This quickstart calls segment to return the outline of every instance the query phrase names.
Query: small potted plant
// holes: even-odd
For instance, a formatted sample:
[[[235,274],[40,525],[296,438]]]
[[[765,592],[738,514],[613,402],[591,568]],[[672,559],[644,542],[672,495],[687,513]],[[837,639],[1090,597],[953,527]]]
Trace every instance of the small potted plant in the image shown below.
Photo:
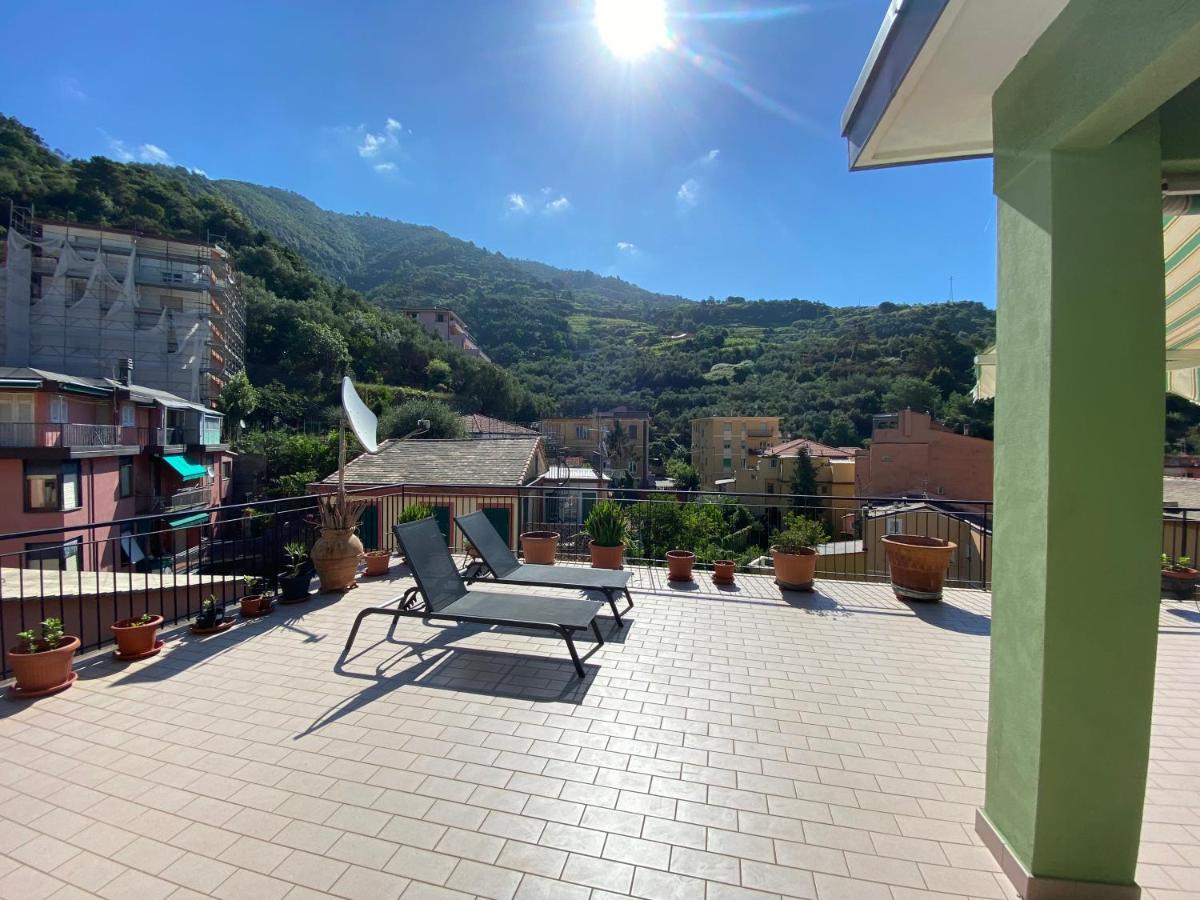
[[[776,584],[785,589],[809,591],[813,589],[816,563],[818,554],[815,548],[828,539],[823,525],[818,521],[792,513],[784,519],[784,528],[775,534],[772,548]]]
[[[597,503],[592,509],[585,524],[585,530],[590,539],[589,544],[592,568],[621,569],[623,565],[624,542],[628,534],[628,525],[624,512],[615,501],[605,500]]]
[[[1162,592],[1170,597],[1180,599],[1191,599],[1194,594],[1197,582],[1200,578],[1200,571],[1190,565],[1191,560],[1188,556],[1171,557],[1166,554],[1161,555],[1161,584]]]
[[[525,562],[529,564],[554,565],[560,537],[558,532],[546,530],[524,532],[520,536],[520,542]]]
[[[364,555],[365,561],[365,570],[364,574],[368,576],[379,576],[386,575],[389,570],[391,551],[384,549],[366,551]]]
[[[156,639],[157,631],[164,621],[162,615],[152,615],[147,612],[140,616],[123,619],[111,625],[110,629],[114,635],[117,643],[117,649],[114,653],[114,658],[123,661],[131,661],[147,658],[158,654],[163,646],[163,641]]]
[[[713,564],[713,573],[712,580],[714,584],[723,585],[731,585],[735,583],[735,573],[736,563],[732,560],[716,560]]]
[[[419,503],[413,503],[404,508],[394,520],[397,525],[433,517],[434,513],[433,508],[427,504]]]
[[[312,574],[309,565],[307,548],[300,542],[289,542],[283,549],[287,562],[284,570],[279,577],[280,603],[293,603],[308,599]]]
[[[681,550],[671,550],[666,553],[668,568],[668,580],[675,582],[692,582],[692,572],[695,560],[695,552]]]
[[[899,600],[941,601],[944,583],[957,544],[948,540],[917,535],[893,534],[880,538],[885,550],[893,592]]]
[[[193,633],[199,635],[213,634],[227,629],[232,626],[234,620],[224,617],[224,604],[218,602],[214,595],[210,594],[208,598],[202,601],[201,608],[191,627]]]
[[[69,688],[78,675],[72,670],[73,657],[80,644],[79,638],[65,635],[62,620],[49,617],[39,625],[40,632],[30,629],[17,633],[18,645],[7,650],[7,663],[15,678],[15,684],[9,688],[9,696],[16,698],[32,698],[44,696]]]
[[[252,575],[244,575],[243,579],[245,586],[245,594],[240,598],[241,614],[244,618],[255,618],[271,612],[271,597],[264,592],[265,584],[263,579]]]

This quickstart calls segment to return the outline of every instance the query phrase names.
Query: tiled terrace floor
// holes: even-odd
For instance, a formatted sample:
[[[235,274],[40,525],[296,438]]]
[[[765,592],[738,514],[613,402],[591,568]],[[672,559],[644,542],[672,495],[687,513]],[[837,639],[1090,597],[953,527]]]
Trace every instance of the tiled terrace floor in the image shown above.
[[[972,831],[972,818],[982,796],[990,596],[951,590],[942,606],[908,608],[881,586],[826,582],[820,594],[780,596],[765,577],[742,578],[738,591],[672,589],[645,571],[626,627],[588,660],[588,679],[577,681],[559,640],[519,633],[434,627],[406,619],[389,643],[386,619],[367,620],[352,657],[339,667],[339,654],[356,610],[398,594],[407,580],[370,580],[343,598],[319,598],[203,640],[180,634],[157,659],[122,666],[100,657],[84,663],[75,688],[32,705],[3,704],[0,733],[0,897],[28,900],[49,896],[298,898],[326,893],[345,897],[642,898],[1006,898],[1013,894]],[[1190,606],[1163,604],[1157,711],[1140,881],[1154,900],[1200,896],[1200,612]]]

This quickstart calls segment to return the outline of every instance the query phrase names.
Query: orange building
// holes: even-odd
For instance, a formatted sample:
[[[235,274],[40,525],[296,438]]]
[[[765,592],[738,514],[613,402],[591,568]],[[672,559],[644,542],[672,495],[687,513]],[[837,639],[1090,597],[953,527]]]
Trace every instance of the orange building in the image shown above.
[[[993,444],[990,440],[959,434],[932,419],[928,414],[906,410],[900,413],[874,416],[871,448],[857,452],[855,471],[856,495],[863,497],[882,497],[916,495],[963,500],[992,500]]]

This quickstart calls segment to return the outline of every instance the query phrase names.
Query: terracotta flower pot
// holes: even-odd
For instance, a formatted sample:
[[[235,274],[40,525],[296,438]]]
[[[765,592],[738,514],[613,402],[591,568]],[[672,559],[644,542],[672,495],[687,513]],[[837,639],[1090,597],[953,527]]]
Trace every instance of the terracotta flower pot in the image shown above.
[[[527,564],[554,565],[560,535],[555,531],[532,531],[520,534],[520,542],[525,561]]]
[[[323,529],[320,536],[313,546],[310,555],[320,581],[320,591],[325,592],[345,591],[354,585],[358,563],[363,555],[363,546],[354,529]]]
[[[776,584],[785,589],[809,591],[813,589],[817,552],[811,548],[805,548],[799,553],[785,553],[772,546],[772,553]]]
[[[1177,599],[1189,599],[1194,595],[1198,579],[1200,579],[1200,570],[1188,567],[1183,567],[1174,569],[1165,568],[1161,570],[1161,585],[1162,593]]]
[[[119,659],[136,659],[151,655],[161,646],[161,642],[156,642],[157,631],[164,621],[162,616],[155,614],[148,623],[139,623],[137,619],[124,619],[111,625],[110,630],[114,635],[118,646],[117,655]]]
[[[260,616],[270,612],[271,608],[271,597],[266,595],[247,595],[240,598],[241,613],[243,617],[252,618]]]
[[[735,583],[735,569],[736,565],[734,561],[726,560],[718,560],[713,563],[714,568],[712,577],[713,583],[727,585]]]
[[[386,575],[389,570],[391,551],[383,550],[370,551],[365,553],[366,566],[364,574],[368,576],[379,576]]]
[[[666,553],[668,568],[668,577],[670,581],[683,582],[692,582],[692,571],[695,560],[695,554],[689,551],[671,550]]]
[[[624,545],[620,545],[612,547],[601,547],[592,540],[589,544],[591,559],[591,568],[597,568],[618,570],[623,568]]]
[[[885,535],[881,540],[885,549],[893,590],[899,599],[938,601],[942,599],[943,587],[952,556],[957,548],[956,544],[946,540],[913,535]]]
[[[10,690],[10,696],[31,698],[45,695],[65,689],[73,683],[76,677],[72,669],[73,657],[81,642],[77,637],[65,636],[56,648],[34,653],[22,653],[19,648],[9,649],[7,656],[8,665],[15,678],[15,684]]]

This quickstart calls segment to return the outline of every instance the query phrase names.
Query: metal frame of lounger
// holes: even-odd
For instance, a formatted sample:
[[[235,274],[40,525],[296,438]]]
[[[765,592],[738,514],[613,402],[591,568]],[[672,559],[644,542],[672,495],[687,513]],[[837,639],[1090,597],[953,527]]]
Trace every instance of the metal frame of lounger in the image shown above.
[[[393,626],[403,617],[494,625],[553,631],[565,640],[578,677],[584,678],[586,674],[573,640],[574,633],[590,626],[599,645],[605,644],[595,616],[602,607],[600,601],[586,600],[559,601],[551,598],[468,590],[451,556],[435,520],[429,518],[393,527],[394,532],[416,582],[416,588],[405,592],[394,607],[370,607],[359,612],[343,650],[343,656],[348,654],[364,619],[371,615],[384,615],[393,617]],[[478,609],[481,598],[486,598],[486,603],[507,612],[501,615],[486,614]],[[520,615],[521,607],[535,607],[540,612],[533,617]]]
[[[589,569],[584,570],[568,566],[562,567],[522,563],[513,555],[511,550],[483,512],[478,511],[467,515],[456,517],[455,522],[477,550],[483,561],[476,566],[491,572],[492,580],[499,583],[535,587],[559,588],[602,592],[611,609],[619,628],[624,626],[615,602],[615,594],[622,591],[628,603],[624,613],[635,607],[628,585],[629,573],[621,573],[610,570]],[[589,584],[583,573],[604,577],[624,575],[626,580],[620,585]],[[521,578],[521,569],[535,569],[542,575],[541,579]],[[468,583],[474,582],[479,576],[478,569],[468,577]]]

